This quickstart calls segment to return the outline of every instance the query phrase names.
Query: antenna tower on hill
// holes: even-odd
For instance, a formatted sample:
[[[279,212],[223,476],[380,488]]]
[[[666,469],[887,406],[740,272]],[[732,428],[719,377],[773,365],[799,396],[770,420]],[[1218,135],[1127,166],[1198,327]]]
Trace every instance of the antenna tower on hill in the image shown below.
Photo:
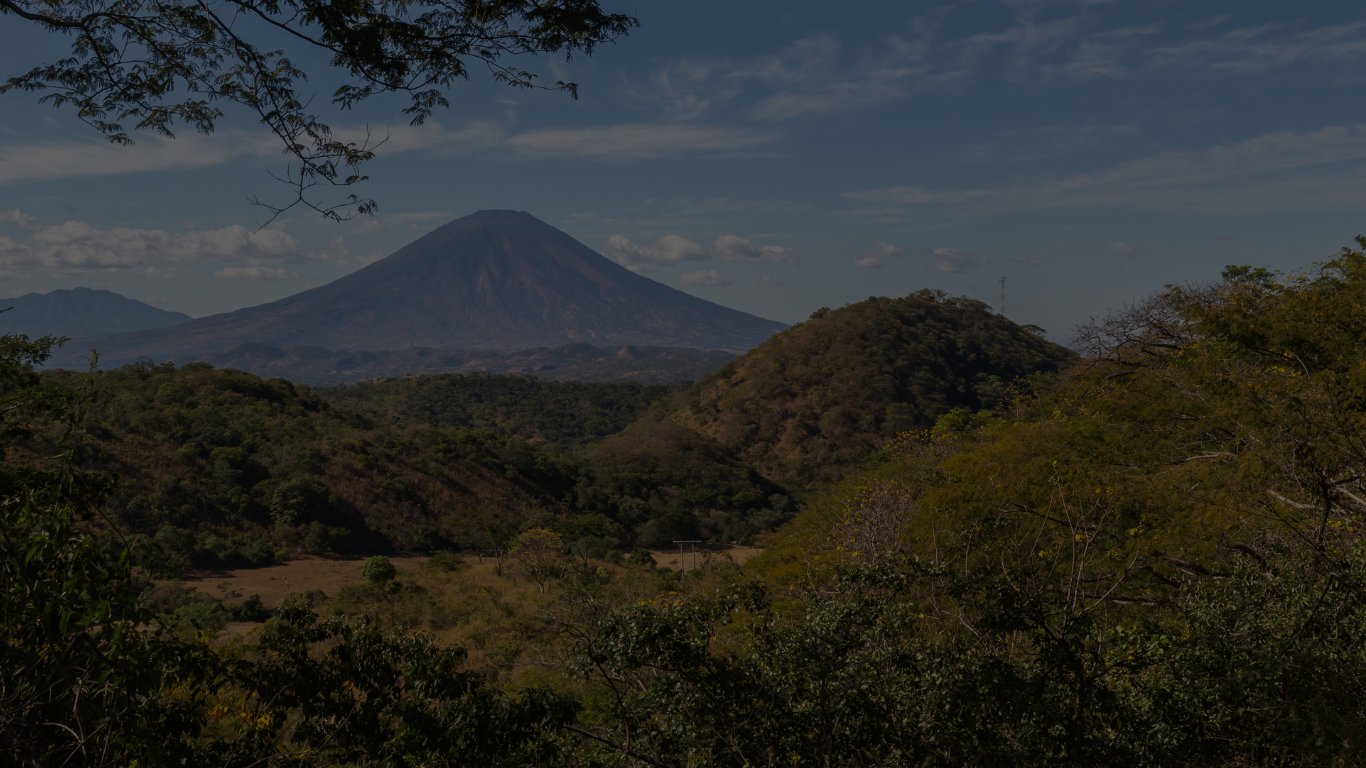
[[[1000,279],[1001,290],[1000,313],[1003,317],[1005,314],[1005,289],[1006,277],[1002,276]]]

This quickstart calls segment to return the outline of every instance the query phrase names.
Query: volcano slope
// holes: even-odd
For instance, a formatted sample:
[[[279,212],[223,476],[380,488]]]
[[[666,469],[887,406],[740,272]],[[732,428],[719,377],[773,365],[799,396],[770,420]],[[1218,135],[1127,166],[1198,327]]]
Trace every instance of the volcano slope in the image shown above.
[[[378,350],[410,348],[519,350],[584,342],[597,346],[634,345],[746,351],[787,326],[700,299],[633,273],[526,212],[481,211],[443,225],[386,258],[327,284],[271,303],[195,320],[173,328],[78,339],[68,350],[99,349],[105,364],[119,365],[144,357],[160,360],[191,355],[211,355],[244,343],[283,347],[311,346],[332,350]],[[55,359],[58,365],[72,365],[77,355],[67,352]]]

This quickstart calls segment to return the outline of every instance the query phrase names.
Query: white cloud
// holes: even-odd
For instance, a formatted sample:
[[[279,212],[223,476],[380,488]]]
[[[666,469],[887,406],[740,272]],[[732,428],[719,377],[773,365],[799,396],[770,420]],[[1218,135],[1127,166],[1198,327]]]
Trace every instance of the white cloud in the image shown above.
[[[1037,267],[1041,265],[1042,261],[1037,258],[1021,257],[1013,258],[1011,261],[1033,267]],[[1044,256],[1045,254],[1040,253],[1039,256]]]
[[[962,273],[986,263],[986,257],[969,253],[955,248],[941,247],[933,250],[928,262],[931,267],[941,272],[950,273]]]
[[[686,261],[704,261],[713,259],[726,262],[758,262],[794,264],[800,262],[800,253],[792,249],[776,245],[757,246],[750,240],[733,235],[722,235],[717,237],[710,248],[678,235],[668,235],[649,245],[638,245],[621,235],[613,235],[607,240],[608,249],[622,265],[637,272],[653,271],[657,266],[667,266]]]
[[[801,255],[795,250],[775,245],[755,246],[750,240],[732,235],[720,235],[713,244],[712,253],[717,260],[728,262],[755,262],[798,263]]]
[[[0,222],[16,224],[23,229],[32,229],[36,227],[36,218],[28,214],[24,213],[18,208],[7,211],[0,211]]]
[[[238,225],[211,230],[178,232],[124,227],[100,228],[85,222],[69,221],[58,225],[29,227],[33,232],[24,243],[0,237],[0,267],[43,270],[54,274],[75,275],[124,270],[131,270],[150,275],[166,275],[165,263],[198,261],[243,263],[256,266],[324,260],[345,262],[348,255],[345,240],[339,237],[319,251],[305,252],[290,234],[276,229],[253,231]],[[19,217],[33,218],[16,211]]]
[[[700,286],[722,286],[731,285],[732,281],[713,270],[708,271],[699,271],[684,273],[678,276],[678,282],[685,285]]]
[[[299,277],[298,273],[279,268],[271,268],[259,266],[251,266],[238,268],[227,268],[214,272],[214,277],[222,279],[246,279],[255,281],[264,280],[287,279]]]
[[[836,255],[852,261],[854,265],[863,268],[880,268],[887,259],[899,258],[908,254],[908,249],[879,241],[875,241],[871,249],[860,250],[833,243],[827,244],[827,248]]]
[[[685,261],[706,261],[710,255],[705,247],[688,239],[675,235],[665,236],[652,245],[644,246],[637,245],[621,235],[614,235],[608,239],[608,248],[622,265],[637,272],[653,271],[656,266],[662,265],[666,266]]]
[[[781,287],[793,284],[789,281],[775,278],[766,275],[761,278],[761,284],[765,286],[774,287]]]
[[[1122,256],[1131,258],[1137,256],[1138,250],[1136,246],[1132,244],[1120,241],[1116,241],[1108,244],[1107,249]]]
[[[101,229],[84,222],[73,221],[41,229],[31,237],[35,251],[62,262],[87,263],[109,260],[144,263],[151,259],[164,259],[174,261],[206,260],[263,263],[306,260],[305,256],[291,235],[277,230],[252,231],[238,224],[215,230],[174,233],[165,231],[119,227]]]

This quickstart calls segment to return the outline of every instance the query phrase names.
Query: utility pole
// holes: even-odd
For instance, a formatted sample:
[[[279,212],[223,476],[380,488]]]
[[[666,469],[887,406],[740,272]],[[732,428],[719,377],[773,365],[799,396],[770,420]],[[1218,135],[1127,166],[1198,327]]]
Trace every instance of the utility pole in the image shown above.
[[[700,540],[679,540],[672,542],[679,545],[680,551],[680,574],[685,573],[684,549],[682,545],[686,544],[691,545],[692,557],[694,569],[696,571],[696,544],[701,543]]]
[[[1000,309],[1000,313],[1004,318],[1005,312],[1005,289],[1006,277],[1002,276],[1000,279],[1001,290]]]

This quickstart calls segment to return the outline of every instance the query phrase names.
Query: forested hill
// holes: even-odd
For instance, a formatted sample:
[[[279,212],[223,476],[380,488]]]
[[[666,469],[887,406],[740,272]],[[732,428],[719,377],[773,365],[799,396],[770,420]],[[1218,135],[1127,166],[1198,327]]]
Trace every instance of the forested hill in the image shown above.
[[[407,549],[438,545],[472,547],[491,534],[496,542],[534,513],[564,514],[560,499],[573,488],[579,476],[531,444],[467,430],[413,428],[376,421],[350,409],[331,406],[306,387],[195,363],[181,367],[140,364],[98,373],[86,428],[94,445],[86,466],[116,472],[131,482],[106,511],[125,533],[152,536],[197,565],[270,562],[279,552],[386,548]],[[78,387],[84,376],[59,370],[44,377],[62,387]],[[55,432],[27,449],[35,456],[52,455]]]
[[[197,362],[181,367],[140,363],[87,376],[66,371],[47,371],[42,380],[69,391],[89,384],[93,399],[85,426],[91,442],[81,461],[82,469],[111,471],[129,481],[103,512],[125,534],[155,538],[167,558],[152,569],[170,575],[188,568],[264,563],[303,552],[497,548],[528,526],[550,527],[571,544],[603,555],[684,538],[743,540],[781,523],[795,510],[783,488],[765,480],[713,441],[676,426],[683,439],[647,427],[626,443],[654,458],[623,461],[620,451],[570,453],[562,450],[622,429],[675,387],[552,382],[517,376],[414,377],[328,393]],[[45,424],[6,457],[14,465],[38,465],[57,452],[61,425]]]
[[[661,416],[717,439],[770,479],[808,487],[835,480],[902,431],[933,426],[937,417],[955,408],[990,409],[1012,380],[1035,373],[1056,371],[1074,356],[1070,351],[993,312],[981,302],[926,289],[902,298],[876,297],[835,310],[822,309],[663,404]]]
[[[446,374],[389,379],[349,386],[315,390],[326,401],[371,415],[375,418],[439,428],[457,427],[490,431],[521,440],[542,441],[563,448],[577,448],[617,434],[646,414],[650,406],[667,396],[685,390],[687,385],[643,385],[635,383],[590,383],[574,381],[551,381],[527,375]]]

